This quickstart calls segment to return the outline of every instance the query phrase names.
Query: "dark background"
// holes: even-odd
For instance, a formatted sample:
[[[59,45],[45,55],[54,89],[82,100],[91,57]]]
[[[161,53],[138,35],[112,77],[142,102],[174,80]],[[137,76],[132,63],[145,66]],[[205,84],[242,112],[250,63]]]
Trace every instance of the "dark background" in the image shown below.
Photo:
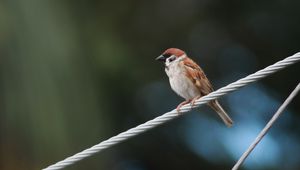
[[[243,0],[206,0],[150,1],[128,0],[119,1],[71,0],[1,0],[0,5],[0,168],[4,170],[30,169],[41,169],[128,129],[173,109],[183,100],[171,90],[162,64],[153,60],[167,48],[176,47],[185,50],[204,70],[216,89],[276,62],[299,51],[300,37],[300,0]],[[149,170],[216,169],[230,169],[289,94],[299,82],[300,67],[298,63],[268,77],[221,98],[220,102],[235,121],[233,128],[227,128],[211,109],[206,106],[201,107],[199,112],[193,112],[115,146],[71,166],[65,169]],[[271,130],[246,161],[242,169],[254,170],[258,169],[271,170],[287,169],[292,170],[300,169],[300,116],[299,95],[283,114]]]

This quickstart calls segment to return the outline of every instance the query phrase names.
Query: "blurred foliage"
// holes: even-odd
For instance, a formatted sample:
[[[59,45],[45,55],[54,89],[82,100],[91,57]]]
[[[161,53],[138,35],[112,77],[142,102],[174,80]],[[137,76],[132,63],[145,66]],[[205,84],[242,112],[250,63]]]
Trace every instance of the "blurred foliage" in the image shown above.
[[[1,0],[0,5],[0,94],[0,169],[40,169],[93,145],[107,138],[144,122],[173,108],[182,100],[171,91],[162,65],[153,59],[168,47],[182,48],[203,67],[216,89],[299,51],[300,37],[300,1],[290,0],[259,1],[215,0],[148,1],[128,0],[121,1],[69,0]],[[200,109],[201,113],[193,113],[145,133],[72,166],[66,169],[150,170],[174,169],[229,169],[246,148],[284,99],[299,81],[299,63],[254,84],[224,97],[220,100],[235,120],[236,124],[233,128],[227,129],[211,110],[204,107]],[[300,146],[299,97],[297,97],[273,130],[245,165],[244,169],[300,169],[299,156]]]

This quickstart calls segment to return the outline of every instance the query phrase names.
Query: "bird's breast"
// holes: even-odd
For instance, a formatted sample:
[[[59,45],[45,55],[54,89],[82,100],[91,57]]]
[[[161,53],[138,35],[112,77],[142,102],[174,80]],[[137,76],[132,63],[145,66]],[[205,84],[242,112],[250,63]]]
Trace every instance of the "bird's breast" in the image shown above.
[[[179,67],[180,66],[175,67],[169,66],[168,69],[165,70],[169,78],[169,81],[172,89],[180,96],[186,99],[187,100],[192,99],[200,95],[200,91],[199,90],[187,76],[186,78],[186,72],[185,68]]]

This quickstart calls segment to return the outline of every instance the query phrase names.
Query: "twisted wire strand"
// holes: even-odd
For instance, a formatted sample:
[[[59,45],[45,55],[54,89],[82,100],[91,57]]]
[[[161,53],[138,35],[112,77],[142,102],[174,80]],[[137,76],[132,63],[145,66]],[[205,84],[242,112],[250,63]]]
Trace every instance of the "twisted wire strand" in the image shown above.
[[[251,74],[246,77],[241,79],[217,90],[207,95],[202,97],[196,101],[193,107],[189,104],[184,105],[180,110],[182,114],[178,114],[175,109],[153,119],[144,123],[112,137],[78,153],[65,159],[47,167],[43,170],[57,170],[73,164],[81,160],[112,146],[117,144],[130,138],[153,128],[175,118],[185,113],[190,111],[191,109],[207,103],[212,100],[216,99],[230,92],[237,90],[242,87],[248,85],[248,84],[259,80],[290,65],[295,63],[300,60],[300,52],[297,53],[263,69]]]

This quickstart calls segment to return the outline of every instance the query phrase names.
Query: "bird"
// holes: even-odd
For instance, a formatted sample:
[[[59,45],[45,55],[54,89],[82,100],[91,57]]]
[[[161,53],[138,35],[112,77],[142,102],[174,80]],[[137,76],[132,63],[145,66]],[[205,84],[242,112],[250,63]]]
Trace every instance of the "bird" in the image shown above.
[[[178,105],[176,109],[179,114],[180,112],[180,108],[184,105],[190,103],[193,107],[196,100],[214,91],[212,85],[199,65],[194,62],[183,50],[176,48],[167,48],[161,55],[156,58],[156,60],[163,62],[165,66],[165,72],[169,78],[169,82],[172,89],[174,91],[180,96],[186,100]],[[225,124],[230,127],[234,124],[232,120],[219,103],[218,100],[211,100],[208,104],[221,118]]]

